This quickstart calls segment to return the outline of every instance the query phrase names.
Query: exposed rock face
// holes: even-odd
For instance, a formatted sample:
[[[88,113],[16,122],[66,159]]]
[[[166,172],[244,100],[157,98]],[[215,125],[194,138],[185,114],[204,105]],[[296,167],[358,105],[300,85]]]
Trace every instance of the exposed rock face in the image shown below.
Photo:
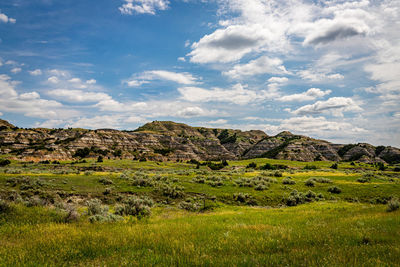
[[[346,160],[357,160],[367,162],[400,162],[400,150],[393,147],[375,147],[368,144],[346,145],[338,145],[304,136],[296,135],[286,131],[274,136],[269,136],[261,131],[245,131],[226,129],[214,129],[199,127],[193,127],[183,124],[157,121],[146,124],[134,131],[122,131],[107,129],[92,130],[78,129],[46,129],[42,128],[30,129],[21,129],[3,120],[0,120],[0,154],[12,154],[17,158],[42,160],[47,159],[51,160],[70,159],[75,157],[85,149],[86,156],[93,157],[100,155],[112,158],[126,158],[160,160],[220,160],[224,159],[231,160],[235,159],[263,157],[304,161],[327,160],[337,161]]]

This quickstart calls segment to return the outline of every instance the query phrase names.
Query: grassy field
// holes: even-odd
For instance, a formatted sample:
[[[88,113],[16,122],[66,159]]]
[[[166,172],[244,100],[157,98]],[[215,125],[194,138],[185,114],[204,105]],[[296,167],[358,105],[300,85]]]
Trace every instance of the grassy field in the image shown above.
[[[9,165],[0,168],[0,266],[60,266],[64,265],[83,266],[146,266],[150,265],[213,266],[400,266],[400,211],[396,208],[400,194],[400,173],[393,171],[394,166],[389,166],[383,171],[369,164],[339,163],[338,169],[331,169],[333,162],[316,162],[310,163],[261,159],[231,162],[221,170],[213,171],[206,166],[172,162],[141,162],[126,160],[106,160],[100,164],[87,158],[86,162],[62,162],[58,164],[27,163],[14,161]],[[260,170],[266,163],[286,165],[286,170]],[[245,168],[251,162],[256,163],[256,168]],[[388,211],[388,201],[392,211]]]

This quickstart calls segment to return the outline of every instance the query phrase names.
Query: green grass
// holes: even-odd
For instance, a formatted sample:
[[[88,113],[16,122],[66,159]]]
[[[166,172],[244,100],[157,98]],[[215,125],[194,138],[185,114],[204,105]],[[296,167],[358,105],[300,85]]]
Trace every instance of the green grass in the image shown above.
[[[126,265],[160,265],[164,266],[179,265],[183,266],[198,265],[230,266],[234,265],[257,266],[262,265],[279,266],[398,266],[400,255],[400,211],[387,213],[383,206],[342,203],[319,202],[286,209],[271,209],[240,207],[227,207],[218,209],[210,213],[195,214],[171,209],[156,209],[155,214],[147,221],[126,221],[119,223],[91,224],[87,222],[68,224],[44,221],[42,211],[18,207],[17,213],[27,213],[32,217],[37,218],[37,222],[29,221],[25,224],[4,223],[0,224],[0,261],[2,266],[28,265],[32,266],[43,265],[103,266]]]
[[[0,169],[0,198],[5,199],[19,197],[7,212],[0,213],[0,266],[58,266],[62,265],[85,266],[155,265],[210,266],[399,266],[400,252],[400,210],[387,213],[385,202],[393,197],[400,197],[400,174],[389,171],[382,172],[374,170],[370,165],[356,164],[356,169],[348,163],[340,163],[338,170],[329,169],[333,162],[315,162],[311,163],[264,159],[258,159],[229,162],[229,166],[220,171],[211,171],[207,167],[175,162],[140,162],[128,160],[106,160],[102,163],[96,163],[94,159],[87,159],[86,163],[41,164],[12,161],[11,165]],[[151,216],[142,220],[126,215],[122,222],[90,224],[86,214],[85,199],[99,198],[113,210],[115,205],[130,195],[149,195],[156,203]],[[325,195],[323,200],[286,208],[286,201],[293,189],[305,193],[309,190]],[[197,196],[215,196],[215,202],[207,199],[206,206],[214,208],[205,212],[189,212],[179,209],[179,202],[189,199],[203,203]],[[276,179],[276,183],[270,183],[264,191],[258,191],[253,187],[239,187],[235,181],[239,179],[254,179],[259,176]],[[67,203],[69,199],[82,217],[75,222],[65,223],[66,213],[56,208],[53,202]],[[265,163],[287,165],[290,169],[283,171],[282,177],[274,177],[275,171],[254,170],[245,168],[251,161],[262,167]],[[171,199],[157,190],[157,183],[167,186],[179,186],[184,188],[182,197]],[[235,201],[233,196],[238,193],[244,193],[252,196],[256,203],[255,208]],[[158,176],[164,177],[152,186],[139,187],[132,184],[136,177],[145,177],[153,183]],[[32,196],[39,197],[47,201],[47,205],[32,207],[25,206]],[[314,187],[305,186],[305,180],[324,178],[329,179],[331,183],[316,182]],[[330,186],[338,186],[342,191],[339,195],[327,192]],[[207,183],[213,178],[224,181],[222,185],[214,187]],[[193,182],[196,176],[202,176],[207,180],[204,184]],[[284,186],[282,180],[289,177],[297,183]],[[317,166],[317,170],[304,170],[304,166],[311,164]],[[111,185],[104,185],[99,181],[103,178],[113,181]],[[366,175],[370,178],[365,184],[356,180]],[[111,193],[104,194],[106,188],[111,188]]]

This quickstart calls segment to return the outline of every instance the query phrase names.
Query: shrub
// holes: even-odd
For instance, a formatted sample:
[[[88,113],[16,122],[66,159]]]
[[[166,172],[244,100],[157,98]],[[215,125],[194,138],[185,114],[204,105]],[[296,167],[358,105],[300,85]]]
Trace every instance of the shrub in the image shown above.
[[[246,167],[247,168],[251,168],[255,169],[257,166],[257,164],[253,162],[249,163]]]
[[[261,191],[266,190],[268,188],[265,184],[259,183],[261,184],[257,184],[254,186],[254,190]]]
[[[276,168],[276,167],[269,163],[267,163],[260,168],[262,170],[275,170]]]
[[[329,178],[319,177],[312,177],[314,178],[310,178],[312,179],[316,182],[321,183],[332,183],[332,182]]]
[[[183,191],[183,187],[171,185],[163,184],[159,184],[158,188],[157,186],[157,191],[161,192],[164,196],[171,198],[179,198],[183,196],[184,195]]]
[[[114,222],[123,220],[123,218],[121,216],[113,214],[109,214],[103,215],[97,214],[89,217],[89,221],[92,223],[99,223]]]
[[[110,188],[106,188],[104,192],[103,190],[103,195],[108,195],[112,193],[112,189]]]
[[[335,163],[331,165],[330,168],[334,169],[338,169],[338,165],[339,164]]]
[[[145,197],[141,198],[136,196],[132,196],[125,200],[123,205],[116,206],[115,210],[115,214],[122,215],[129,215],[137,217],[139,219],[150,216],[151,212],[150,208],[152,207],[154,203],[152,199]]]
[[[79,149],[75,152],[74,157],[78,157],[83,158],[87,157],[90,153],[90,149],[86,147],[82,149]]]
[[[233,193],[233,198],[235,201],[249,205],[257,205],[257,203],[251,195],[246,193],[235,193],[234,195]]]
[[[0,214],[9,212],[11,208],[10,204],[7,202],[1,199],[0,200]]]
[[[400,207],[400,202],[398,198],[392,198],[388,203],[387,211],[390,212],[398,210]]]
[[[357,180],[355,181],[362,183],[366,183],[371,181],[371,177],[367,176],[365,176],[361,177],[357,178]]]
[[[285,178],[282,180],[282,184],[291,185],[297,184],[296,183],[296,182],[290,178]]]
[[[179,203],[179,208],[190,211],[194,212],[199,211],[203,208],[202,207],[201,203],[197,202],[192,199],[188,199],[188,200],[183,201]]]
[[[97,161],[99,163],[103,162],[103,156],[99,155],[101,156],[98,156]]]
[[[314,165],[306,165],[304,168],[304,170],[315,170],[318,168]]]
[[[342,192],[341,188],[340,188],[336,186],[333,186],[328,188],[328,192],[335,194],[340,194]]]
[[[305,185],[309,187],[314,187],[315,185],[315,180],[312,178],[309,179],[305,181]]]
[[[88,208],[87,212],[89,216],[92,215],[107,215],[109,209],[108,206],[102,205],[102,204],[101,200],[97,199],[93,199],[86,201],[86,205]]]
[[[105,178],[101,178],[99,181],[99,183],[103,184],[104,185],[109,185],[113,184],[113,181],[109,179]]]
[[[282,172],[278,171],[276,171],[276,173],[275,171],[273,175],[276,177],[282,177],[283,176]]]
[[[11,162],[11,161],[7,159],[0,159],[0,167],[6,166],[12,163]]]

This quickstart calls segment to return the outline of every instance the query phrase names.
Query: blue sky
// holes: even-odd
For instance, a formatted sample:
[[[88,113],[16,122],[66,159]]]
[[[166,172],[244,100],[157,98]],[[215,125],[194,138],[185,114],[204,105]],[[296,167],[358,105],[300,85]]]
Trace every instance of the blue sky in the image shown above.
[[[377,145],[400,145],[400,1],[376,1],[236,0],[115,0],[99,1],[11,0],[0,4],[0,117],[22,127],[71,127],[133,129],[147,122],[155,120],[171,120],[197,126],[262,130],[271,136],[284,130],[340,143],[367,142]]]

